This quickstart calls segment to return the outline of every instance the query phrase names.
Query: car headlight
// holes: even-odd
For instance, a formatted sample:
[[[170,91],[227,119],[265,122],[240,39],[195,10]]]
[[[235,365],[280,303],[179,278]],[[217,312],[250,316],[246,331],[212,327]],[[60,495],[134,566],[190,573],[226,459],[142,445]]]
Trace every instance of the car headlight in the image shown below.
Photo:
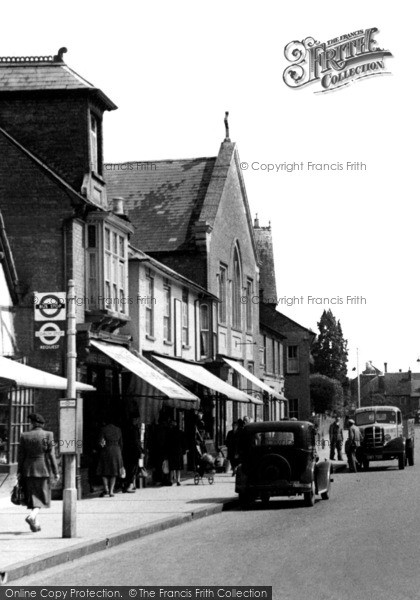
[[[384,438],[386,442],[389,442],[392,438],[393,437],[389,434],[385,434]]]

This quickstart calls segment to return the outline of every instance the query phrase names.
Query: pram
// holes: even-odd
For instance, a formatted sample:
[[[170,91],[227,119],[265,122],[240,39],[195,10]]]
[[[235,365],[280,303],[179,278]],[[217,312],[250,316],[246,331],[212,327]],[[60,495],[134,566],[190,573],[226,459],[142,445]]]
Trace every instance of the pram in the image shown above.
[[[199,445],[197,445],[197,458],[196,471],[194,475],[194,484],[197,485],[201,482],[203,483],[203,477],[207,477],[208,482],[210,485],[214,483],[215,465],[215,459],[209,453],[205,452],[203,453]]]

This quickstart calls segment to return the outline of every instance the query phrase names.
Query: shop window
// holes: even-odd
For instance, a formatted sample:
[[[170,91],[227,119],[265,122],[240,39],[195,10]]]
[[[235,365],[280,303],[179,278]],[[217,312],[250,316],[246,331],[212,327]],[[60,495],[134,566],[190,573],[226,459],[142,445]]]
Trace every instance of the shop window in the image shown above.
[[[5,392],[0,392],[0,464],[8,464],[17,462],[18,452],[18,448],[21,434],[29,428],[28,416],[34,409],[34,393],[33,389],[27,388],[18,388]]]

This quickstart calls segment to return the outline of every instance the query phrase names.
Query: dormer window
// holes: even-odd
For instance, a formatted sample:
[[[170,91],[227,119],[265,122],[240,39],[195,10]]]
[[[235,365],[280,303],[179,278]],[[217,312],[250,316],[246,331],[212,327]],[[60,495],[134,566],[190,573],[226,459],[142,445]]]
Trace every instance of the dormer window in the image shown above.
[[[96,116],[90,113],[90,150],[91,166],[91,170],[95,173],[99,173],[98,167],[99,149],[99,125],[98,120]]]

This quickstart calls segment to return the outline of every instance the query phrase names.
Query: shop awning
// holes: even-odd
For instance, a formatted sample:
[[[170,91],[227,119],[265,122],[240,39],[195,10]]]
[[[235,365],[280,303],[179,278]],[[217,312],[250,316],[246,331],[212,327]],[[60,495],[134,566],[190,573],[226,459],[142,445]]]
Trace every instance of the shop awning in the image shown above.
[[[67,379],[14,361],[5,357],[0,356],[0,381],[4,384],[14,385],[22,387],[50,389],[63,390],[67,390]],[[84,391],[96,391],[93,386],[76,381],[76,390],[81,392]]]
[[[91,340],[90,343],[112,359],[134,374],[139,378],[160,392],[160,397],[162,396],[176,400],[188,402],[188,408],[194,408],[198,406],[199,400],[196,396],[171,379],[148,361],[135,355],[125,348],[114,344],[107,344],[99,341]]]
[[[188,363],[161,357],[155,356],[155,358],[171,369],[192,380],[210,389],[220,393],[226,396],[231,400],[242,402],[251,402],[255,404],[262,404],[262,401],[256,399],[232,386],[210,372],[200,365]]]
[[[223,359],[228,365],[234,369],[241,375],[247,379],[251,382],[256,386],[268,393],[277,399],[282,401],[286,400],[285,396],[277,392],[267,384],[259,379],[255,375],[251,373],[240,364],[233,360],[225,358]]]

